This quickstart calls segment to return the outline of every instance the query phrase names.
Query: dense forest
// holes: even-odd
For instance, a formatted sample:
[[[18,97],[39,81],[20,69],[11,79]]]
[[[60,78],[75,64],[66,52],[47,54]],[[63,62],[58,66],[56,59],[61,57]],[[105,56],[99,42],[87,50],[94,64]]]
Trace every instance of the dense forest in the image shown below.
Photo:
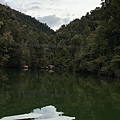
[[[32,67],[37,67],[41,66],[44,62],[45,61],[43,57],[44,53],[44,46],[47,45],[48,42],[50,38],[49,38],[51,34],[54,34],[54,31],[49,28],[46,24],[43,24],[33,18],[29,16],[27,16],[19,12],[12,9],[8,6],[0,5],[0,66],[3,67],[16,67],[14,68],[20,67],[26,65]]]
[[[68,25],[62,25],[60,29],[55,32],[49,28],[46,24],[42,24],[33,18],[25,15],[8,7],[9,6],[0,5],[0,67],[11,67],[18,68],[26,65],[32,68],[45,68],[46,66],[53,65],[55,70],[68,70],[76,72],[86,72],[95,74],[113,76],[120,77],[120,13],[120,0],[106,0],[101,2],[101,7],[96,8],[87,13],[79,19],[72,20]]]

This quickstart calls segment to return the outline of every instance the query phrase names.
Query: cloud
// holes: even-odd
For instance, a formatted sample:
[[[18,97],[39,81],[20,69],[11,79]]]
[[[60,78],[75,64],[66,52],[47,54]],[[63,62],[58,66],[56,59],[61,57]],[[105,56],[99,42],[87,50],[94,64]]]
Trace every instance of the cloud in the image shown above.
[[[43,3],[37,2],[30,2],[28,3],[22,3],[24,7],[28,7],[27,8],[31,7],[36,6],[40,7],[42,4]]]
[[[41,5],[41,3],[39,2],[33,2],[30,4],[35,5]]]
[[[5,5],[6,4],[5,0],[0,0],[0,3]]]
[[[72,20],[76,18],[80,18],[81,16],[86,14],[86,12],[88,12],[95,8],[95,7],[100,6],[101,0],[82,0],[45,0],[47,1],[39,0],[0,0],[0,3],[5,4],[6,4],[12,8],[31,16],[34,17],[40,21],[44,23],[45,23],[49,24],[47,25],[54,29],[58,29],[62,24],[66,24]]]
[[[58,17],[54,14],[52,15],[51,15],[35,18],[37,19],[41,22],[46,23],[48,23],[46,24],[55,30],[61,26],[63,24],[68,24],[68,23],[70,20],[70,18],[64,18]]]
[[[26,10],[32,10],[30,11],[42,9],[38,6],[31,6],[31,7]]]

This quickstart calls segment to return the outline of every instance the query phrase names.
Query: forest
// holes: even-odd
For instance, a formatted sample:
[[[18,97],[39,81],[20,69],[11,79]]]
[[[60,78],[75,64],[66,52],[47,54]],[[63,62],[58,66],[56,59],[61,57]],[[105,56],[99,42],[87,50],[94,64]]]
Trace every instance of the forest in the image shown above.
[[[120,77],[120,13],[120,0],[106,0],[101,2],[101,7],[97,7],[89,12],[87,12],[85,16],[83,16],[79,19],[75,19],[66,25],[62,25],[57,31],[54,31],[45,24],[41,23],[34,18],[31,17],[12,9],[8,6],[0,5],[0,68],[19,68],[25,66],[27,66],[32,69],[39,68],[48,68],[51,64],[55,70],[67,71],[71,71],[79,73],[82,72],[95,74],[100,75],[105,75],[109,76]]]

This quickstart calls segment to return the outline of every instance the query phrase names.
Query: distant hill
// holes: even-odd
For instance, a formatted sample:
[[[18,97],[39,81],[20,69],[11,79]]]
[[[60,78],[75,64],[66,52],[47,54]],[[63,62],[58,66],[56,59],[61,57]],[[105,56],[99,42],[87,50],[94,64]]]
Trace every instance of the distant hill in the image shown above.
[[[47,25],[40,22],[34,18],[33,18],[30,16],[24,14],[13,9],[12,9],[8,6],[7,6],[0,4],[0,12],[1,10],[0,16],[3,17],[3,15],[6,20],[11,18],[12,19],[13,19],[24,25],[26,25],[30,27],[32,29],[36,31],[41,31],[47,33],[53,33],[54,31],[49,27]]]
[[[33,18],[30,16],[24,14],[15,10],[13,10],[13,12],[17,18],[18,21],[29,26],[34,30],[41,31],[47,33],[51,33],[49,34],[53,33],[55,32],[51,29],[51,28],[47,26],[47,24],[42,23],[37,20],[34,18]]]

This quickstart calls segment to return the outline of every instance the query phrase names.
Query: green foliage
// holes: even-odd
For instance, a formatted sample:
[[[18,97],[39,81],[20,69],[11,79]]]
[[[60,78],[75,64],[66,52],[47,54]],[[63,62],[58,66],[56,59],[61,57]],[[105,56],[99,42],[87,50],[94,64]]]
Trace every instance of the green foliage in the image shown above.
[[[120,3],[118,0],[113,0],[109,1],[105,0],[102,4],[101,8],[97,7],[96,9],[91,11],[84,16],[80,19],[76,19],[71,22],[67,25],[62,25],[61,28],[54,33],[49,27],[45,24],[40,23],[33,18],[30,17],[11,9],[7,6],[0,5],[0,64],[1,67],[20,67],[26,65],[30,67],[36,67],[43,68],[48,65],[54,65],[56,69],[69,70],[78,72],[82,71],[87,72],[99,74],[110,75],[118,77],[120,76],[120,35],[120,7],[119,9]]]
[[[72,70],[77,71],[82,71],[99,74],[109,75],[113,75],[119,77],[120,75],[120,69],[118,56],[117,58],[115,57],[120,55],[120,48],[119,50],[120,42],[120,23],[119,18],[120,20],[120,13],[119,15],[120,10],[119,5],[119,1],[115,0],[113,0],[108,2],[109,1],[102,2],[102,6],[101,8],[97,8],[89,13],[88,13],[80,19],[76,19],[69,24],[65,26],[63,26],[58,30],[56,32],[55,38],[57,47],[55,49],[51,49],[51,51],[57,51],[54,55],[54,61],[60,61],[63,67],[66,67],[67,60],[71,61],[68,63],[69,68],[71,66]],[[68,58],[64,57],[64,49],[66,49],[66,51]]]
[[[30,67],[40,67],[43,62],[48,60],[44,57],[46,52],[47,46],[46,46],[49,39],[48,35],[50,35],[55,32],[49,28],[46,24],[43,24],[34,19],[19,12],[11,9],[10,7],[6,6],[0,4],[0,67],[21,67],[26,65]]]

